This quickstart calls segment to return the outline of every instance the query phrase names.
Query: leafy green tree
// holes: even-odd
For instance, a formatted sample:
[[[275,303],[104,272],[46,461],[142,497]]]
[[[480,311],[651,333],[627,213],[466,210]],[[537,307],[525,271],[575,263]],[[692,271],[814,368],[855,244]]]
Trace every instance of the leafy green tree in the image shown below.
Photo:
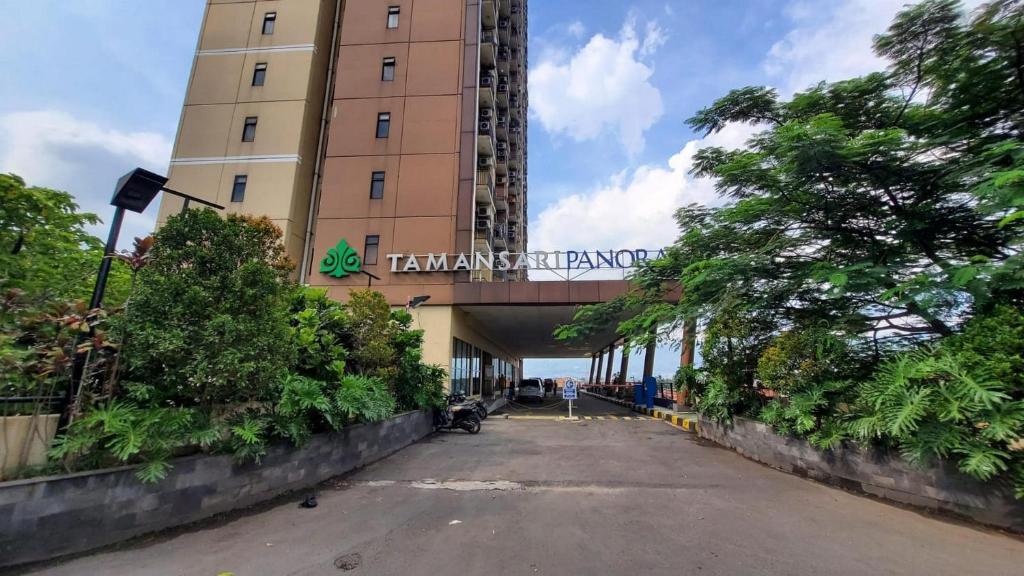
[[[27,186],[23,179],[13,174],[0,174],[0,290],[19,289],[40,306],[52,301],[89,300],[103,252],[103,241],[85,231],[86,226],[98,224],[101,220],[94,214],[80,211],[72,196],[65,192],[44,188]],[[111,306],[123,302],[128,293],[129,273],[123,266],[113,265],[105,301]]]
[[[753,124],[761,130],[740,149],[705,148],[695,155],[693,174],[711,179],[728,204],[719,208],[691,205],[677,210],[680,236],[663,258],[642,265],[634,275],[635,290],[615,301],[581,310],[572,324],[558,329],[559,338],[573,339],[616,325],[619,333],[640,344],[697,319],[704,332],[702,370],[685,376],[699,409],[715,417],[751,412],[785,431],[807,435],[820,447],[830,447],[850,436],[896,445],[915,461],[935,457],[955,459],[963,471],[983,480],[1010,474],[1020,479],[1023,423],[1019,417],[1021,353],[1014,317],[1024,306],[1024,4],[1018,0],[994,0],[968,15],[955,0],[925,0],[901,10],[886,32],[875,37],[875,52],[890,63],[888,70],[839,82],[817,84],[785,100],[765,86],[738,88],[697,113],[687,123],[705,135],[735,123]],[[820,347],[822,342],[842,342],[845,350],[837,359]],[[766,405],[759,384],[778,392]],[[674,304],[665,300],[680,287],[682,295]]]
[[[339,381],[345,372],[348,352],[343,343],[352,342],[351,319],[345,307],[340,303],[327,297],[325,290],[302,287],[297,287],[291,297],[291,310],[292,338],[297,351],[296,363],[293,371],[313,379]]]
[[[229,215],[224,219],[212,210],[191,210],[173,217],[158,231],[149,264],[139,272],[135,294],[123,320],[128,339],[124,353],[133,397],[142,401],[188,406],[199,406],[267,399],[295,357],[289,333],[288,302],[290,264],[285,256],[278,229],[268,219]]]
[[[367,289],[351,291],[349,300],[346,306],[349,314],[352,340],[348,347],[351,351],[350,359],[352,371],[358,374],[378,377],[387,382],[392,382],[397,372],[396,366],[397,354],[392,342],[398,328],[392,319],[391,309],[383,295],[379,292]]]

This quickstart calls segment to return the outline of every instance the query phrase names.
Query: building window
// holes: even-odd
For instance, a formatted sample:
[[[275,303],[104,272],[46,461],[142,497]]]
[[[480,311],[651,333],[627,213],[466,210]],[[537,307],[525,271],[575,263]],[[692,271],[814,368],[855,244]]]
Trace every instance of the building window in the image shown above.
[[[235,175],[231,196],[231,202],[243,202],[247,184],[247,175]]]
[[[273,35],[276,21],[276,12],[267,12],[264,17],[262,31],[262,35]]]
[[[396,6],[390,6],[388,10],[387,29],[393,29],[398,28],[399,22],[400,7]]]
[[[262,86],[265,84],[265,80],[267,71],[267,63],[256,63],[252,80],[252,86]]]
[[[392,81],[395,79],[396,59],[392,57],[383,58],[382,73],[382,81]]]
[[[253,142],[255,138],[257,122],[257,117],[247,117],[245,119],[242,137],[242,142]]]
[[[370,197],[372,199],[382,199],[384,194],[385,172],[381,171],[374,171],[371,178]]]
[[[363,260],[363,265],[374,265],[378,263],[379,235],[368,235],[365,240],[365,244]]]
[[[390,124],[390,113],[379,113],[378,117],[376,133],[376,138],[386,138],[389,136]]]

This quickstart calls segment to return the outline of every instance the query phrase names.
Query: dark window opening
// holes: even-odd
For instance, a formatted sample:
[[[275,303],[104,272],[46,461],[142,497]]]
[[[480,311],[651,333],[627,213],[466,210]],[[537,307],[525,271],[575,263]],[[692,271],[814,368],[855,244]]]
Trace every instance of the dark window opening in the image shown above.
[[[379,239],[379,235],[369,235],[366,236],[363,260],[363,265],[375,265],[378,261]]]
[[[245,119],[242,138],[242,142],[253,142],[255,138],[257,123],[257,117],[248,117]]]
[[[395,79],[396,61],[394,57],[388,57],[383,59],[382,72],[382,81],[392,81]]]
[[[262,31],[262,35],[273,35],[276,21],[276,12],[267,12],[264,17]]]
[[[379,113],[378,117],[376,133],[376,138],[386,138],[389,136],[390,126],[390,113]]]
[[[252,86],[264,86],[267,72],[267,63],[256,63],[252,80]]]
[[[374,171],[371,178],[370,197],[372,199],[382,199],[384,194],[385,172],[381,171]]]
[[[235,175],[231,196],[231,202],[243,202],[244,200],[247,183],[247,175]]]

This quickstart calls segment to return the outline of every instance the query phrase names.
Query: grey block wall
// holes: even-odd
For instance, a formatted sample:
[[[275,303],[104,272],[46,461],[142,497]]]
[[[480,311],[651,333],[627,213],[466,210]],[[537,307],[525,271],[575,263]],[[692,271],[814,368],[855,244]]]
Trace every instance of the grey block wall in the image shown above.
[[[802,439],[778,435],[768,424],[737,417],[731,423],[723,424],[701,417],[698,432],[700,436],[732,449],[746,457],[777,469],[904,504],[956,514],[984,524],[1024,534],[1024,501],[1016,500],[1010,486],[979,482],[958,472],[954,466],[945,464],[924,468],[914,467],[899,456],[874,449],[862,449],[852,443],[823,452]]]
[[[432,433],[432,416],[427,410],[402,414],[383,422],[353,426],[338,433],[315,436],[300,449],[284,444],[272,446],[260,464],[237,464],[231,456],[197,456],[177,459],[167,478],[156,484],[143,484],[134,477],[134,467],[128,467],[0,483],[0,567],[49,559],[118,542],[143,534],[188,523],[271,499],[285,492],[313,486],[325,480],[379,460]]]

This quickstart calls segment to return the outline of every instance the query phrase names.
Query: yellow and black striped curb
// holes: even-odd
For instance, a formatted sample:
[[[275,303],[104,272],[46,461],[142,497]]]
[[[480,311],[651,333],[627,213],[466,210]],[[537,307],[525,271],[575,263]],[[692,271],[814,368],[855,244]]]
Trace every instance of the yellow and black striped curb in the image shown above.
[[[698,429],[698,420],[696,414],[678,414],[666,411],[656,408],[649,408],[629,402],[592,393],[588,391],[583,392],[596,398],[615,403],[652,417],[666,421],[673,425],[678,427],[687,432],[696,433]]]
[[[573,415],[572,420],[645,420],[640,416],[626,416],[607,414],[609,415],[601,415],[583,416]],[[550,415],[504,415],[504,419],[519,420],[569,420],[568,416]]]

